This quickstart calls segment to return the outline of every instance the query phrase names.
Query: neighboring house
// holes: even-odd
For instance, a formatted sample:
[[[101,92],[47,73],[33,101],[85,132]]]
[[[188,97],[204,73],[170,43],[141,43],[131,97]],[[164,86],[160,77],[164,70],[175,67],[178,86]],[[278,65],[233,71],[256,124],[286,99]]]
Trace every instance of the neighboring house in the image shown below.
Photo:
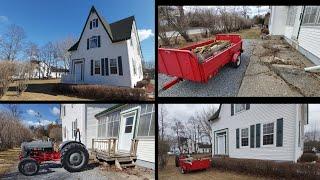
[[[72,132],[78,128],[79,128],[81,135],[81,142],[85,144],[87,148],[92,150],[92,142],[96,140],[112,138],[117,138],[117,145],[116,150],[120,152],[128,152],[130,151],[132,139],[138,139],[137,152],[137,159],[136,164],[153,169],[155,168],[155,108],[153,104],[126,104],[122,105],[100,104],[63,104],[61,107],[61,113],[63,137],[63,141],[75,139]]]
[[[56,78],[60,79],[63,75],[66,75],[69,71],[63,68],[55,67],[51,67],[50,73],[50,77],[52,78]]]
[[[137,83],[143,79],[142,64],[142,53],[139,40],[136,22],[133,16],[120,20],[110,24],[92,7],[90,11],[79,39],[69,50],[71,52],[70,73],[62,78],[62,83],[85,84],[98,84],[115,86],[134,87]]]
[[[212,151],[211,152],[212,148],[212,145],[210,144],[198,143],[198,148],[197,153],[211,153]]]
[[[269,26],[269,30],[271,35],[280,35],[284,36],[285,40],[301,53],[304,55],[314,63],[320,65],[320,10],[320,6],[271,6],[271,13]]]
[[[48,78],[48,75],[50,75],[50,69],[49,67],[45,62],[36,60],[32,60],[29,62],[31,62],[33,69],[33,73],[32,71],[31,78],[34,79],[43,79]]]
[[[257,159],[265,160],[286,161],[296,162],[303,153],[304,139],[304,125],[306,125],[308,120],[308,106],[299,104],[222,104],[217,112],[208,120],[211,121],[213,142],[212,151],[212,156],[228,156],[232,158]]]

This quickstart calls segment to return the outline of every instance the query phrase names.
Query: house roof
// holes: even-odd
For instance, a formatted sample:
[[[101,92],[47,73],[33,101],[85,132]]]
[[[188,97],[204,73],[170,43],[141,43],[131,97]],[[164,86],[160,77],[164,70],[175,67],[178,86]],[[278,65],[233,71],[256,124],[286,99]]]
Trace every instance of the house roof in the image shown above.
[[[87,23],[89,19],[91,13],[96,13],[98,17],[109,37],[112,42],[117,42],[129,39],[131,38],[132,25],[135,20],[134,16],[131,16],[121,20],[114,22],[110,24],[101,16],[99,14],[95,8],[93,5],[88,16],[86,22],[79,39],[68,51],[72,51],[77,50],[79,43],[81,39]]]
[[[127,104],[118,104],[113,106],[109,108],[108,108],[105,110],[101,112],[96,114],[95,117],[98,118],[96,117],[101,117],[101,116],[115,111],[126,105]]]
[[[209,121],[213,121],[217,119],[218,119],[221,109],[222,104],[221,103],[218,109],[209,119]]]

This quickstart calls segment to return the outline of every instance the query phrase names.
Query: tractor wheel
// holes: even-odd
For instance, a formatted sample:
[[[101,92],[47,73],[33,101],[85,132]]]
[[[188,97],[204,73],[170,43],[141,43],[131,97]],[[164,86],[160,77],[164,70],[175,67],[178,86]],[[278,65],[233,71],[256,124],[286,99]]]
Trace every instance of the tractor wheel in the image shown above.
[[[26,176],[32,176],[38,173],[40,167],[37,161],[33,159],[29,158],[24,158],[26,159],[21,160],[18,165],[19,172]]]
[[[178,167],[179,167],[179,156],[175,156],[175,166]]]
[[[233,67],[236,68],[238,68],[240,66],[241,62],[241,54],[239,54],[239,56],[237,58],[236,62],[233,63]]]
[[[61,151],[61,163],[63,168],[70,172],[78,172],[84,169],[88,163],[89,157],[89,155],[87,149],[82,145],[78,143],[69,143],[71,144],[67,144]]]

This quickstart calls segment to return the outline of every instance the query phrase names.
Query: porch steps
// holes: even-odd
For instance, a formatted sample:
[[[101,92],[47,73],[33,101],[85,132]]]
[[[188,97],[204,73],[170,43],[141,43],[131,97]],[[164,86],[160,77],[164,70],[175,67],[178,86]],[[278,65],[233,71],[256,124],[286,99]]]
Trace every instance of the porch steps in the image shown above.
[[[131,159],[125,158],[127,159],[121,158],[119,159],[121,160],[117,159],[115,161],[115,165],[118,169],[122,170],[124,168],[134,167],[135,165],[134,161],[130,158]]]

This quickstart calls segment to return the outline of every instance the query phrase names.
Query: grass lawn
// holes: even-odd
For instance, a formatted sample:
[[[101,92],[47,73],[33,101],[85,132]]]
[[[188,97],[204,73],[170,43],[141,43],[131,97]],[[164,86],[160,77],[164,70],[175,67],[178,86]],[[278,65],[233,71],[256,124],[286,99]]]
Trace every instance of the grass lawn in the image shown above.
[[[19,159],[20,148],[16,148],[5,151],[0,151],[0,177],[6,173],[14,166],[18,163]]]
[[[254,28],[256,27],[249,29],[241,30],[237,32],[233,32],[239,34],[240,34],[243,40],[244,39],[259,39],[260,37],[260,29],[258,28]]]
[[[61,95],[54,92],[54,88],[59,82],[60,84],[60,79],[50,79],[48,80],[31,80],[29,81],[27,90],[24,92],[19,96],[17,94],[15,90],[15,86],[13,82],[10,87],[9,90],[6,94],[6,95],[1,98],[2,101],[19,101],[23,100],[44,101],[70,101],[85,100],[89,100],[87,99],[82,99],[80,98]]]
[[[200,171],[192,172],[185,174],[180,173],[179,169],[175,166],[174,160],[174,156],[170,156],[168,160],[168,163],[165,169],[157,171],[159,172],[159,179],[162,180],[172,180],[176,179],[181,180],[204,180],[208,179],[221,180],[236,180],[234,179],[241,180],[265,180],[265,178],[261,178],[259,177],[240,174],[232,172],[226,172],[218,170],[213,169],[209,169],[204,171]]]

